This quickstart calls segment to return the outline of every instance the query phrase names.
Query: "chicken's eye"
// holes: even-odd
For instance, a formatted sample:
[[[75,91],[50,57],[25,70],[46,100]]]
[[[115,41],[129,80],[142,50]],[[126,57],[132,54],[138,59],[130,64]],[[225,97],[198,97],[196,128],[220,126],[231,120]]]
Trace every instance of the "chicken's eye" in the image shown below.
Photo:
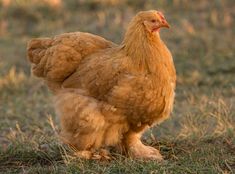
[[[157,21],[154,19],[152,19],[151,22],[154,23]]]

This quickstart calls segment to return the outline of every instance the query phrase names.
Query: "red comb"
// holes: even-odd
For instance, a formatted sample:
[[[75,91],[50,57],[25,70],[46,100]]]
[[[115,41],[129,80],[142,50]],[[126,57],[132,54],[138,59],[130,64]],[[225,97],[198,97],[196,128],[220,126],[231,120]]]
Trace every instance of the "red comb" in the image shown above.
[[[158,11],[157,13],[160,17],[163,21],[165,19],[163,13]]]

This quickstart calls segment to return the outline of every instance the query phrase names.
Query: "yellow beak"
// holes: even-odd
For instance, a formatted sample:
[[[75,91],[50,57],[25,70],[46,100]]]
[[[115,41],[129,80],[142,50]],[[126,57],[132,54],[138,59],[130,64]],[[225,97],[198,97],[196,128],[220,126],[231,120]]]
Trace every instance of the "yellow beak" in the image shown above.
[[[160,26],[161,27],[170,28],[170,26],[165,19],[164,22],[163,20]]]

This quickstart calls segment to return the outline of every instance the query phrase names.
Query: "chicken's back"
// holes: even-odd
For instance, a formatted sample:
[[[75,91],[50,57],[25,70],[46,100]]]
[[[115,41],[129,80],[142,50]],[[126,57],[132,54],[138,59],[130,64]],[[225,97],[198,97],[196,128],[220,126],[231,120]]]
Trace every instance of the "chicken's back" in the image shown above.
[[[115,46],[115,44],[111,42],[106,40],[103,38],[92,34],[79,32],[72,33],[67,33],[56,36],[52,38],[42,38],[32,39],[28,44],[27,51],[29,60],[32,64],[32,71],[35,76],[44,78],[48,84],[49,88],[53,89],[57,87],[71,74],[75,71],[79,64],[81,60],[87,56],[96,52],[103,49],[109,48]],[[58,85],[53,85],[57,83]]]
[[[62,87],[65,88],[69,88],[84,89],[88,91],[90,96],[102,101],[105,101],[105,98],[109,91],[117,84],[119,79],[128,71],[128,60],[125,55],[119,47],[114,47],[98,51],[98,52],[86,57],[86,58],[81,61],[75,72],[71,75],[63,82]]]

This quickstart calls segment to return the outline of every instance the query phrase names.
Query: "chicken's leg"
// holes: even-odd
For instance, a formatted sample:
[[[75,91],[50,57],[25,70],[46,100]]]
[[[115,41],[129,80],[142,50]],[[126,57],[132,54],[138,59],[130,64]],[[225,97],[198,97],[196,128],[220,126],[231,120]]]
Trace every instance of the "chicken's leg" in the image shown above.
[[[95,159],[101,158],[101,156],[107,158],[108,154],[105,150],[101,150],[101,148],[105,148],[109,146],[113,146],[120,142],[122,137],[123,133],[128,131],[128,127],[127,122],[123,116],[116,113],[116,109],[110,105],[103,102],[100,102],[94,98],[89,96],[87,92],[83,90],[77,89],[64,89],[62,92],[62,90],[56,95],[55,100],[55,107],[56,111],[60,118],[61,124],[61,138],[65,143],[70,145],[77,151],[76,155],[83,158],[90,159],[90,158]]]
[[[142,134],[142,132],[138,132],[138,133],[133,131],[129,131],[125,136],[124,141],[124,145],[126,150],[130,156],[134,158],[145,159],[154,159],[159,161],[163,160],[163,158],[159,151],[156,149],[150,146],[147,146],[142,143],[140,139]]]

